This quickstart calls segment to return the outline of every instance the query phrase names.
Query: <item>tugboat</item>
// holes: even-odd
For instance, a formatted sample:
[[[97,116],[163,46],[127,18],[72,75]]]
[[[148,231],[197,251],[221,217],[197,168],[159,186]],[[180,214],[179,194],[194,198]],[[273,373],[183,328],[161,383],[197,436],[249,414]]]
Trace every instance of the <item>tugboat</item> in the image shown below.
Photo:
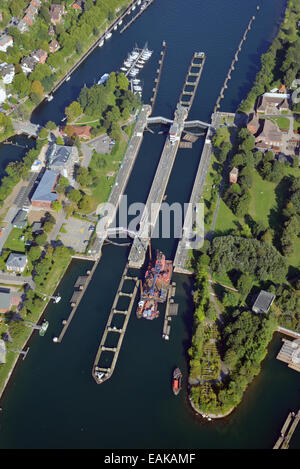
[[[172,385],[173,393],[176,395],[178,395],[181,390],[182,380],[182,375],[181,371],[178,367],[174,369],[173,376],[173,380]]]

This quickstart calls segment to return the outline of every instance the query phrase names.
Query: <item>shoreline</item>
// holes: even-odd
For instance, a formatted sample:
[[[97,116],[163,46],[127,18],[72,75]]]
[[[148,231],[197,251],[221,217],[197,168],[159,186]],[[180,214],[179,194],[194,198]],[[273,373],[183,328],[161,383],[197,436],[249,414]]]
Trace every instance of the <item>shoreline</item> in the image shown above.
[[[63,280],[71,263],[74,258],[80,261],[93,261],[98,265],[102,256],[102,247],[100,252],[97,256],[93,256],[81,254],[76,254],[72,255],[70,261],[63,272],[54,289],[52,295],[54,294],[62,280]],[[20,357],[20,355],[18,354],[11,368],[3,385],[2,390],[0,387],[0,403],[4,392],[14,371]],[[43,315],[51,300],[51,298],[44,306],[36,321],[37,324],[41,319]],[[25,348],[31,337],[35,329],[32,329],[29,335],[26,339],[22,346],[22,350]],[[67,321],[69,325],[73,317],[72,310]],[[130,141],[129,139],[126,146],[122,159],[123,160]],[[111,189],[109,196],[107,200],[109,200],[110,195],[117,182],[115,181]],[[136,112],[135,117],[139,114],[141,108]],[[60,337],[63,331],[65,331],[65,325],[60,333]],[[133,121],[136,127],[136,120]],[[77,309],[78,304],[75,308]]]
[[[72,75],[75,70],[81,65],[98,46],[98,42],[105,38],[106,33],[117,23],[118,23],[123,16],[127,14],[131,7],[135,4],[136,0],[131,0],[129,4],[125,6],[125,10],[110,23],[105,30],[103,30],[97,38],[78,59],[65,73],[65,75],[56,82],[51,90],[47,93],[44,96],[40,103],[31,110],[29,120],[30,120],[33,113],[40,105],[48,101],[48,96],[53,95],[60,87],[66,80],[67,77]],[[18,135],[19,134],[14,133],[0,140],[0,144]],[[12,119],[13,119],[10,114],[6,115]],[[29,97],[28,95],[25,100],[24,103]],[[109,20],[107,17],[105,21]]]
[[[205,419],[219,419],[224,418],[231,414],[235,409],[235,407],[232,407],[227,413],[220,415],[219,413],[218,415],[214,414],[205,414],[198,409],[195,405],[191,399],[190,395],[188,393],[188,400],[192,409],[196,412],[197,416],[200,416]]]
[[[20,356],[21,355],[17,354],[16,358],[10,370],[1,390],[0,391],[0,402],[1,400],[3,395],[5,391],[11,377],[14,371],[20,357]],[[62,274],[56,285],[52,294],[54,294],[54,293],[65,276],[70,265],[73,259],[73,257],[71,257],[71,259],[66,268]],[[29,335],[25,340],[21,348],[22,350],[24,349],[31,338],[33,333],[34,333],[35,329],[31,329],[31,332],[29,328],[28,327],[28,331],[30,331]],[[36,323],[38,323],[42,317],[51,300],[50,298],[49,300],[44,306],[36,321]]]

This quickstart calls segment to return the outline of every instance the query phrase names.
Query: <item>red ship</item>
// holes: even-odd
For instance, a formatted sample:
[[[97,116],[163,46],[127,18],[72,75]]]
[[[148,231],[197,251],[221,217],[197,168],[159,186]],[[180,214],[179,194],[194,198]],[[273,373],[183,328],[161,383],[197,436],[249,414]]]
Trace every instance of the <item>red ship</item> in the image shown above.
[[[156,253],[156,259],[154,265],[151,260],[147,270],[145,274],[145,278],[141,294],[141,299],[144,300],[152,299],[158,302],[165,302],[167,297],[167,293],[170,283],[173,270],[173,262],[170,260],[166,260],[165,255],[161,251],[157,250]]]

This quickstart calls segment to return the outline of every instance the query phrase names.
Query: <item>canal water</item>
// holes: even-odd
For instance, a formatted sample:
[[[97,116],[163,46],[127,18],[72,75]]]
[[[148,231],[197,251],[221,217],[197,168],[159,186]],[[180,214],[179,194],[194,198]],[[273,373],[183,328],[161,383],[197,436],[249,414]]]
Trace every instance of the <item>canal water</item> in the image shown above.
[[[35,333],[30,341],[30,351],[25,361],[19,362],[1,401],[0,430],[0,448],[105,448],[109,449],[140,448],[190,449],[203,448],[271,448],[288,412],[299,408],[300,376],[275,359],[282,337],[275,335],[260,374],[248,388],[241,404],[231,416],[219,422],[205,422],[194,414],[188,403],[186,384],[177,398],[171,392],[172,369],[177,365],[182,369],[186,383],[187,371],[187,352],[190,341],[192,322],[191,280],[184,276],[174,275],[177,286],[176,300],[179,304],[179,315],[172,322],[170,342],[162,341],[163,314],[155,321],[139,320],[132,314],[115,371],[111,379],[101,385],[96,385],[91,374],[93,362],[130,248],[106,246],[100,263],[76,314],[61,344],[54,344],[51,339],[60,333],[62,320],[70,313],[69,303],[75,279],[90,267],[88,262],[73,261],[58,289],[64,298],[58,305],[50,304],[45,314],[51,325],[43,339]],[[259,65],[261,52],[266,51],[278,28],[285,6],[284,0],[251,0],[244,2],[237,0],[189,0],[184,3],[180,0],[157,0],[121,37],[116,31],[103,49],[97,49],[57,92],[53,101],[39,106],[31,120],[42,124],[50,120],[59,123],[64,115],[64,108],[76,97],[84,83],[89,86],[105,73],[119,68],[122,61],[136,43],[141,47],[147,41],[154,54],[140,75],[144,82],[144,102],[148,101],[152,93],[154,77],[163,39],[167,42],[167,51],[159,93],[153,114],[172,117],[193,51],[206,51],[207,59],[190,118],[208,120],[238,44],[251,16],[256,13],[257,3],[261,8],[240,56],[240,60],[222,104],[222,110],[234,111],[249,89]],[[128,202],[145,202],[165,140],[156,127],[155,134],[146,134],[126,191]],[[166,192],[168,202],[188,202],[203,143],[201,138],[193,150],[179,150]],[[177,239],[153,239],[152,248],[159,247],[170,257],[175,255]],[[300,448],[299,428],[290,446]],[[7,148],[0,147],[0,160],[5,157]]]

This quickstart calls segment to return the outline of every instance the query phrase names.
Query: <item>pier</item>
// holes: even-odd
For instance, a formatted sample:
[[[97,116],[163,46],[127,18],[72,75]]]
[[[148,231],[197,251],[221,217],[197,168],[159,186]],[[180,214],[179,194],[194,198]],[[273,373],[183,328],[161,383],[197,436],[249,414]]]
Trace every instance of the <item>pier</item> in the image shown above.
[[[120,30],[120,34],[123,34],[131,25],[133,23],[141,16],[154,1],[155,0],[147,0],[147,2],[143,3],[139,11],[124,27]],[[141,2],[142,1],[138,0],[139,1],[134,5],[129,10],[133,8],[135,5],[139,5]]]
[[[300,338],[294,339],[293,341],[283,338],[282,341],[283,341],[283,345],[281,349],[276,358],[281,361],[287,364],[289,368],[290,368],[296,371],[300,372]]]
[[[280,435],[273,448],[274,449],[288,449],[290,441],[295,431],[300,419],[300,411],[299,409],[297,414],[293,413],[295,412],[290,412],[281,430]]]
[[[140,222],[139,238],[135,238],[129,254],[129,266],[135,268],[141,268],[144,262],[149,241],[149,237],[154,230],[169,179],[177,153],[181,136],[184,129],[184,123],[188,116],[189,111],[195,95],[199,81],[196,76],[195,83],[193,87],[193,96],[190,96],[188,101],[185,101],[186,105],[181,104],[187,80],[190,74],[196,59],[201,58],[202,61],[197,68],[197,74],[200,78],[205,60],[205,54],[202,52],[196,52],[193,56],[191,62],[182,92],[174,116],[174,120],[170,132],[173,135],[172,142],[168,135],[164,147],[158,166]]]
[[[160,81],[163,67],[164,62],[166,53],[166,43],[164,40],[162,44],[162,49],[160,55],[159,65],[159,69],[157,71],[157,75],[155,79],[155,87],[153,90],[153,95],[150,100],[152,109],[152,112],[155,104],[155,103],[158,91]]]
[[[147,42],[143,48],[144,49],[140,49],[136,47],[135,49],[138,53],[139,54],[135,60],[133,62],[129,69],[125,72],[125,74],[126,78],[135,67],[138,62],[141,58],[144,53],[147,49]]]
[[[86,277],[80,277],[78,278],[75,284],[75,288],[79,287],[79,291],[74,291],[71,299],[71,303],[72,309],[70,314],[67,320],[63,320],[63,328],[59,336],[53,338],[53,342],[60,343],[62,340],[75,314],[82,298],[88,286],[97,267],[100,260],[100,257],[94,264],[91,270],[87,272]],[[84,278],[84,282],[81,280]]]
[[[92,374],[97,384],[104,382],[112,376],[118,357],[125,334],[128,323],[137,292],[139,283],[138,277],[131,277],[127,275],[128,267],[128,263],[123,272],[121,279],[110,313],[93,365]],[[118,336],[117,346],[113,347],[105,345],[109,334],[113,334]],[[108,366],[101,365],[101,360],[102,356],[105,352],[109,352],[112,356],[111,364]],[[125,297],[123,296],[130,298],[129,306],[125,309],[117,309],[120,298]],[[133,290],[129,293],[121,292],[125,281],[129,281],[133,282]],[[112,324],[117,315],[123,317],[123,323],[120,328]]]

